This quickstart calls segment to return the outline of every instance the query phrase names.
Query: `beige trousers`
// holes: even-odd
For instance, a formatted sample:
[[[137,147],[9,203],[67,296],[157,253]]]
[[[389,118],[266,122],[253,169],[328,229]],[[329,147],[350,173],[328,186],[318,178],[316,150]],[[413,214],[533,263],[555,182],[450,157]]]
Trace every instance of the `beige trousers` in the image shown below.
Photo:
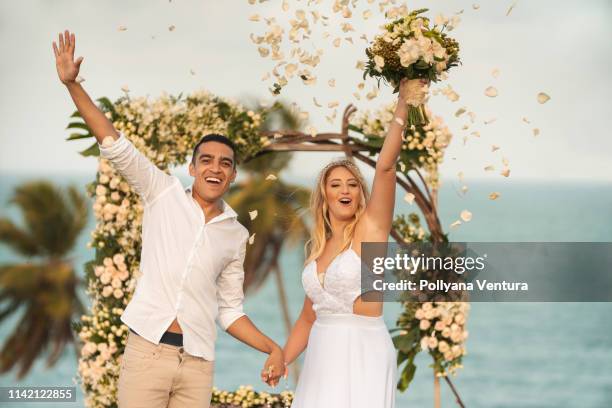
[[[198,357],[187,354],[183,348],[162,343],[157,345],[130,331],[123,356],[121,360],[118,388],[118,408],[209,408],[212,390],[214,362]]]

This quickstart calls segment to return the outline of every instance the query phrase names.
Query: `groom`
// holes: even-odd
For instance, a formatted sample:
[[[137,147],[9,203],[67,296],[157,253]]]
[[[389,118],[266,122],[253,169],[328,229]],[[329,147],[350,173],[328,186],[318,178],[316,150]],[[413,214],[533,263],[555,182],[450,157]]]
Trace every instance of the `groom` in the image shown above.
[[[236,213],[221,199],[236,176],[236,162],[234,145],[227,137],[215,134],[204,136],[194,148],[189,174],[195,178],[192,187],[184,190],[178,178],[166,174],[149,161],[124,135],[116,131],[111,123],[95,105],[76,79],[83,59],[74,60],[75,36],[66,31],[53,46],[59,78],[66,86],[78,110],[100,145],[100,155],[110,161],[142,199],[144,210],[142,233],[141,276],[138,281],[133,297],[120,318],[130,329],[121,364],[118,388],[118,404],[120,408],[209,407],[212,390],[215,334],[215,321],[232,336],[252,347],[269,355],[264,367],[263,380],[272,385],[277,383],[284,367],[282,351],[278,345],[259,331],[242,311],[244,274],[243,267],[248,231],[238,222]]]

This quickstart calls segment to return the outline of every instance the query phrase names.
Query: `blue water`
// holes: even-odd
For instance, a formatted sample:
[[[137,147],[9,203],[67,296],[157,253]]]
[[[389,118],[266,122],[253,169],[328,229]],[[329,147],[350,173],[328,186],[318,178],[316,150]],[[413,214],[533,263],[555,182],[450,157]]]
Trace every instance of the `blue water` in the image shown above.
[[[469,336],[464,366],[453,381],[467,407],[612,407],[612,304],[596,303],[474,303],[468,321]],[[499,182],[468,182],[470,189],[464,197],[458,194],[460,186],[449,181],[444,184],[439,201],[441,221],[446,230],[464,208],[473,212],[473,220],[449,231],[453,241],[612,241],[612,184],[522,182],[503,180]],[[233,389],[242,384],[253,384],[257,389],[272,391],[258,381],[258,373],[265,359],[263,355],[243,345],[224,333],[220,333],[217,348],[215,383],[220,388]],[[267,334],[281,344],[285,337],[274,281],[270,279],[258,292],[249,294],[245,303],[245,310],[253,321]],[[77,360],[71,348],[66,351],[57,365],[47,370],[42,359],[36,362],[31,372],[25,379],[17,381],[13,372],[0,377],[0,386],[25,385],[70,386],[76,373]],[[429,357],[421,353],[417,359],[418,370],[407,393],[398,394],[398,407],[418,407],[433,406],[433,384]],[[292,316],[296,318],[303,300],[303,293],[300,283],[301,247],[285,250],[281,259]],[[26,176],[0,174],[0,215],[16,218],[17,213],[6,204],[14,185],[26,180]],[[91,179],[92,175],[54,176],[53,180],[64,185],[70,183],[82,186]],[[82,236],[73,257],[79,266],[92,256],[85,246],[88,233]],[[385,319],[392,328],[399,309],[396,304],[386,304]],[[446,407],[457,406],[449,389],[442,381],[442,405]],[[0,342],[4,341],[18,319],[13,319],[0,327]],[[0,263],[17,259],[4,247],[0,247]],[[398,193],[398,213],[417,208],[406,204]],[[83,396],[78,388],[77,402],[53,406],[82,406]],[[501,192],[501,197],[494,202],[486,198],[491,191]],[[14,407],[40,406],[20,403]],[[87,232],[94,227],[91,221]]]

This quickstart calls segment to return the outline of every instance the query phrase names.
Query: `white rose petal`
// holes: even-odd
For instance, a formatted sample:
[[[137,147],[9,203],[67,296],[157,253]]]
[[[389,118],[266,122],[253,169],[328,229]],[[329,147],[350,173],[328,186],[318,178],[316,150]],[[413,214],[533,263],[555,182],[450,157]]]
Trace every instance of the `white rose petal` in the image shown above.
[[[460,220],[457,220],[451,224],[450,225],[451,228],[454,228],[462,224]]]
[[[471,212],[467,210],[463,210],[460,215],[460,218],[465,222],[469,222],[472,218],[472,214]]]
[[[412,193],[406,193],[404,197],[404,201],[405,201],[410,204],[413,204],[415,197],[416,196]]]
[[[269,174],[265,179],[265,180],[272,181],[277,180],[277,176],[273,175],[274,174]]]
[[[256,233],[254,233],[249,237],[248,241],[249,245],[252,245],[254,242]]]
[[[489,97],[497,97],[498,95],[498,91],[495,87],[491,86],[489,86],[485,91],[485,95]]]
[[[539,92],[537,96],[537,101],[541,104],[543,104],[550,100],[550,96],[543,92]]]
[[[258,213],[258,210],[252,210],[254,211],[249,211],[249,215],[251,220],[253,220],[257,217]]]

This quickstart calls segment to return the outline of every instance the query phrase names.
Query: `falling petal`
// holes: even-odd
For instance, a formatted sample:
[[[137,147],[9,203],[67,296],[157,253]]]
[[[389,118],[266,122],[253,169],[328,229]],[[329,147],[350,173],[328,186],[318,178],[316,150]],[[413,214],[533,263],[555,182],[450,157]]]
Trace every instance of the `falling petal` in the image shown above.
[[[172,32],[173,31],[175,30],[176,26],[174,25],[170,25],[168,28],[168,30]]]
[[[472,135],[476,137],[480,137],[480,133],[478,131],[475,131],[471,132],[471,136]]]
[[[451,228],[454,228],[462,224],[460,220],[457,220],[451,224],[450,225]]]
[[[492,86],[489,86],[485,91],[485,95],[489,97],[496,97],[498,96],[498,92],[496,88]]]
[[[464,175],[463,171],[460,171],[457,175],[460,181],[463,181]]]
[[[500,71],[498,68],[494,68],[491,73],[491,74],[494,78],[498,78]]]
[[[488,125],[495,122],[498,119],[496,118],[491,118],[484,121],[485,126],[486,125]]]
[[[506,168],[502,170],[500,174],[505,177],[508,177],[510,173],[510,169],[508,168]]]
[[[323,106],[317,101],[316,97],[313,97],[313,103],[316,105],[314,106],[321,107]]]
[[[79,75],[78,75],[75,80],[77,83],[81,83],[85,81],[85,78]]]
[[[500,147],[496,145],[492,145],[491,147],[491,151],[494,152],[495,152],[495,151],[500,149]]]
[[[469,222],[472,218],[472,214],[471,212],[467,210],[463,210],[460,215],[460,218],[465,222]]]
[[[363,70],[365,67],[365,63],[362,61],[357,61],[356,65],[356,69]]]
[[[346,41],[350,43],[353,44],[353,40],[352,37],[346,37],[344,38],[345,40]]]
[[[529,124],[531,123],[528,118],[524,117],[522,119],[523,123],[524,122],[528,124]]]
[[[335,79],[331,79],[328,81],[328,85],[331,87],[335,87]]]
[[[190,69],[190,73],[191,75],[195,75],[197,73],[192,69]]]
[[[330,109],[338,106],[339,104],[339,102],[337,101],[333,101],[328,103],[328,108],[330,108]]]
[[[465,113],[466,111],[466,107],[463,107],[459,109],[455,112],[455,116],[458,117]]]
[[[500,193],[496,192],[493,192],[489,194],[488,197],[491,200],[495,200],[500,197]]]
[[[289,10],[289,5],[287,0],[283,0],[282,5],[282,10],[285,12]]]
[[[475,3],[473,5],[472,3],[472,7],[474,10],[478,10],[480,7],[480,5]]]
[[[126,93],[130,92],[128,85],[123,85],[121,88],[122,91]]]
[[[266,57],[270,54],[270,50],[268,48],[264,47],[258,47],[258,51],[261,57],[265,58]]]
[[[249,211],[249,215],[251,220],[253,220],[257,217],[258,213],[258,210],[252,210],[254,211]]]
[[[537,96],[537,101],[541,104],[543,104],[550,100],[550,96],[543,92],[539,92]]]
[[[256,233],[254,233],[249,237],[248,241],[249,245],[252,245],[254,242]]]
[[[488,171],[493,171],[495,169],[493,165],[489,165],[483,168],[485,169],[483,170]]]
[[[123,26],[119,26],[118,28],[118,31],[127,31],[127,27],[122,25]]]
[[[506,16],[509,16],[512,11],[516,5],[517,2],[515,0],[511,5],[507,11]]]
[[[468,191],[468,187],[467,185],[463,185],[461,188],[462,193],[464,194]]]
[[[274,174],[270,174],[264,179],[269,181],[273,181],[277,180],[277,176],[274,175]]]
[[[306,129],[306,133],[310,134],[311,137],[316,137],[317,133],[317,129],[313,126],[308,126]]]
[[[363,13],[363,19],[365,20],[369,19],[372,15],[372,11],[370,10],[365,10]]]
[[[339,47],[341,42],[341,38],[337,38],[332,42],[334,43],[332,43],[335,48]]]
[[[413,204],[415,197],[416,196],[412,193],[406,193],[404,197],[404,201],[405,201],[410,204]]]
[[[462,126],[462,130],[466,130],[469,129],[469,124],[466,124]]]
[[[539,136],[540,132],[540,129],[536,128],[534,128],[533,131],[534,138],[535,137]]]
[[[507,158],[503,157],[502,159],[502,163],[506,168],[509,164],[509,162]]]
[[[357,87],[359,90],[363,90],[365,86],[365,84],[366,83],[362,82],[358,84]]]
[[[361,98],[360,94],[356,92],[355,91],[352,95],[356,98],[354,99],[360,100]]]

